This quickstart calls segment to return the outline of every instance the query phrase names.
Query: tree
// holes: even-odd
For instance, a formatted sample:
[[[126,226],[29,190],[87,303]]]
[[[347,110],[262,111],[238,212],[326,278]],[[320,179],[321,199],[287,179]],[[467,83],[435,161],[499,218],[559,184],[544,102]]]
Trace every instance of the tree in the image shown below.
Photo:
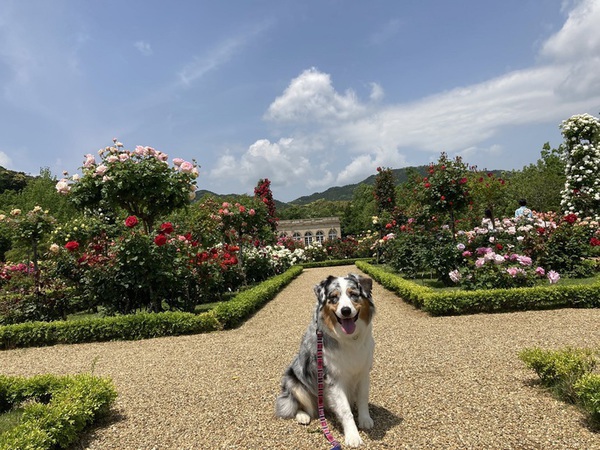
[[[341,216],[340,223],[343,235],[352,235],[357,236],[372,228],[372,217],[377,214],[377,208],[375,199],[373,195],[373,187],[366,184],[360,184],[354,189],[352,201],[346,205]]]
[[[428,176],[423,178],[421,191],[424,198],[433,213],[449,214],[449,224],[454,238],[456,231],[456,219],[457,213],[462,212],[468,206],[469,198],[469,194],[467,186],[468,178],[468,165],[462,161],[462,157],[458,156],[453,159],[448,158],[447,154],[442,152],[436,164],[431,163],[428,170]]]
[[[378,167],[373,190],[373,195],[375,199],[377,207],[377,213],[380,217],[385,212],[391,213],[396,205],[396,196],[394,175],[391,169]]]
[[[278,219],[277,217],[275,204],[270,186],[271,182],[267,179],[260,179],[257,184],[254,190],[255,197],[257,197],[260,201],[264,203],[267,209],[268,216],[267,220],[273,232],[276,232]]]
[[[532,210],[545,212],[552,211],[556,212],[561,211],[561,192],[564,187],[566,179],[565,172],[565,161],[562,156],[564,149],[562,145],[557,149],[552,149],[547,141],[541,151],[541,156],[536,163],[525,166],[520,170],[512,171],[505,176],[509,182],[506,191],[506,198],[503,211],[507,216],[512,216],[519,199],[527,199],[528,205]]]
[[[172,168],[168,162],[168,155],[149,147],[137,146],[134,151],[123,150],[123,144],[114,139],[114,145],[98,151],[102,162],[97,164],[94,156],[88,153],[82,167],[83,176],[74,175],[70,180],[63,178],[55,185],[58,192],[70,195],[70,199],[78,208],[89,211],[98,208],[107,208],[118,214],[120,209],[126,210],[128,216],[134,215],[142,221],[146,234],[151,233],[155,221],[161,216],[166,215],[178,208],[188,205],[195,196],[196,185],[195,178],[199,175],[196,164],[175,157]]]
[[[506,191],[508,184],[504,177],[498,177],[492,172],[485,171],[479,172],[475,171],[469,176],[468,188],[473,203],[479,211],[480,218],[484,215],[484,210],[489,217],[493,226],[498,215],[501,206],[504,202],[506,197]]]

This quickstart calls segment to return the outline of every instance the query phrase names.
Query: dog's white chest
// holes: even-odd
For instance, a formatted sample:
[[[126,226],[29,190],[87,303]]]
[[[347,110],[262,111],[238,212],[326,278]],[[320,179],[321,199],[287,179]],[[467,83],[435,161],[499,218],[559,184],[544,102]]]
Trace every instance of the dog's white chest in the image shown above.
[[[341,343],[338,347],[331,349],[326,349],[324,356],[324,362],[327,368],[327,372],[331,378],[340,379],[351,379],[361,375],[366,375],[370,370],[372,365],[374,348],[374,341],[371,335],[364,338]]]

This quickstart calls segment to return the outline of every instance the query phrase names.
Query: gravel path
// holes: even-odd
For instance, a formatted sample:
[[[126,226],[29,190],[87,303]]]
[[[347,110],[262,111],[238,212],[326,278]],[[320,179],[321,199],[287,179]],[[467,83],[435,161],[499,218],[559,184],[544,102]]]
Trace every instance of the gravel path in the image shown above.
[[[370,406],[375,428],[361,434],[368,449],[600,449],[600,435],[587,428],[584,415],[540,389],[534,382],[536,378],[516,357],[521,348],[537,345],[545,348],[600,345],[600,310],[579,310],[573,309],[435,318],[411,307],[375,283],[373,295],[377,310],[374,327],[376,345]],[[9,375],[30,375],[42,373],[70,374],[93,371],[96,375],[113,377],[119,394],[111,419],[91,432],[74,448],[167,450],[184,449],[286,449],[326,450],[330,448],[315,420],[308,427],[274,417],[273,407],[281,376],[296,351],[314,306],[313,286],[330,274],[339,275],[359,271],[353,266],[307,270],[239,329],[206,334],[128,342],[98,343],[0,351],[0,372]],[[340,426],[332,422],[334,436],[343,442]]]

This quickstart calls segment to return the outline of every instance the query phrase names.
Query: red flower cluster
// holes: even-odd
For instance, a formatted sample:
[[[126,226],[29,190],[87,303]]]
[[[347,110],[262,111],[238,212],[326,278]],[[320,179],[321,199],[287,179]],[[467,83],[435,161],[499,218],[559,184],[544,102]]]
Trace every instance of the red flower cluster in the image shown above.
[[[590,245],[593,246],[600,246],[600,239],[596,237],[592,237],[590,241]]]
[[[69,251],[72,252],[76,251],[79,247],[79,243],[76,241],[70,241],[66,243],[64,247]]]
[[[240,250],[238,246],[225,244],[221,250],[214,248],[197,254],[198,263],[211,263],[218,264],[223,271],[227,270],[231,266],[238,264],[238,258],[234,253]]]
[[[577,215],[573,213],[567,215],[563,218],[567,223],[571,224],[575,223],[577,220]]]
[[[158,246],[162,246],[166,244],[168,240],[168,236],[167,235],[171,234],[174,230],[174,228],[171,222],[166,222],[161,224],[159,233],[154,239],[154,243]]]
[[[132,215],[133,216],[128,216],[125,220],[125,226],[129,228],[133,228],[134,227],[138,224],[138,220],[136,216]]]

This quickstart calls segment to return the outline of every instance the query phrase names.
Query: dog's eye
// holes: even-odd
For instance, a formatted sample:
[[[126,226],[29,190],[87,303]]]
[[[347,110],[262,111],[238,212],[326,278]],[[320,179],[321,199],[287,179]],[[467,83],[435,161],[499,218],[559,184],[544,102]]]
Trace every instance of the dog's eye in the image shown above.
[[[336,292],[337,293],[333,293],[329,294],[328,299],[329,302],[334,304],[338,302],[339,298],[339,294]]]
[[[348,296],[353,299],[360,297],[360,292],[352,289],[353,290],[348,290],[347,293]]]

